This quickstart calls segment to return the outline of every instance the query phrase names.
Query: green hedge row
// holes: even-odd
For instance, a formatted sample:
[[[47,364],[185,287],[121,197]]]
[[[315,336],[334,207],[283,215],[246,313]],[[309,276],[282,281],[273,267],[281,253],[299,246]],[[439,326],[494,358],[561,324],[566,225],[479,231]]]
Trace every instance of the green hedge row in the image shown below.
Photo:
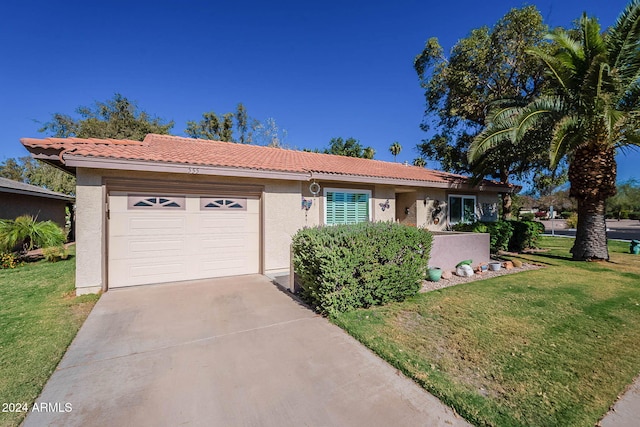
[[[544,226],[541,222],[535,221],[520,221],[511,220],[507,221],[487,222],[477,222],[466,224],[458,224],[453,227],[455,231],[476,232],[490,233],[490,249],[492,253],[509,250],[518,252],[530,248],[535,248],[539,237],[544,231]]]
[[[321,313],[330,315],[357,308],[383,304],[390,301],[400,301],[418,292],[426,271],[432,242],[432,234],[425,230],[389,222],[377,222],[301,229],[292,240],[294,269],[301,287],[301,297]]]

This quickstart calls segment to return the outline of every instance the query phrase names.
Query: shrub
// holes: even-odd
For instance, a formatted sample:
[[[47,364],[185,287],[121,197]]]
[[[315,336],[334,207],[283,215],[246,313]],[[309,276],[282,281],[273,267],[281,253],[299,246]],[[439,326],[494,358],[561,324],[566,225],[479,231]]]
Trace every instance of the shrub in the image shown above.
[[[490,252],[495,253],[501,250],[507,250],[513,231],[512,225],[508,221],[486,222],[478,222],[463,224],[457,224],[453,226],[454,231],[490,233]]]
[[[535,213],[535,218],[540,218],[538,219],[546,218],[548,215],[548,213],[544,211],[539,211]]]
[[[28,215],[24,215],[12,220],[0,220],[0,251],[10,252],[21,246],[24,251],[28,251],[32,249],[53,246],[60,246],[66,241],[65,231],[52,221],[42,221],[38,222],[34,217]]]
[[[573,229],[577,228],[578,217],[577,213],[574,212],[570,217],[566,219],[566,224],[567,228],[573,228]]]
[[[540,235],[544,228],[544,227],[541,223],[533,221],[509,221],[513,228],[513,232],[508,244],[509,250],[519,252],[525,249],[535,248]],[[538,224],[542,226],[541,228]]]
[[[330,315],[357,308],[383,304],[390,301],[400,301],[418,292],[427,269],[432,240],[432,235],[427,230],[386,222],[309,228],[300,230],[292,239],[294,269],[302,287],[301,296],[319,312]]]
[[[56,246],[52,247],[47,247],[42,249],[42,253],[45,259],[50,262],[56,262],[62,260],[66,260],[69,255],[69,251],[63,246]]]
[[[574,213],[569,211],[568,211],[562,211],[560,215],[563,219],[567,219]]]
[[[12,269],[17,267],[21,265],[21,264],[15,254],[11,253],[0,253],[0,269]]]
[[[640,212],[630,212],[629,215],[629,219],[634,220],[640,220]]]
[[[525,213],[520,216],[521,220],[526,221],[532,221],[536,218],[535,217],[534,213]]]

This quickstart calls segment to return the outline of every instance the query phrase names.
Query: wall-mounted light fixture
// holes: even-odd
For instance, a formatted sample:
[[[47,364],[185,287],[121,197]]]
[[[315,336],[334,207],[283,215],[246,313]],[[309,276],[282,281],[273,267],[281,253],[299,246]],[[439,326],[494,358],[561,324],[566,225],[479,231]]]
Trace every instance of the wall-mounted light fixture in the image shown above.
[[[424,201],[424,206],[426,206],[427,205],[429,200],[430,200],[430,197],[429,196],[425,196]]]

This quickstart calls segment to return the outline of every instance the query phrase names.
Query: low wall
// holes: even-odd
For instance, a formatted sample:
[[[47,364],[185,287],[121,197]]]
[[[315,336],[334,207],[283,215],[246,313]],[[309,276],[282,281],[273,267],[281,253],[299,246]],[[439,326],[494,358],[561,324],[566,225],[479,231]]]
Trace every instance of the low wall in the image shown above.
[[[461,261],[469,259],[473,260],[473,266],[490,261],[490,235],[486,233],[446,232],[433,232],[433,241],[429,263],[429,267],[439,267],[445,270],[453,270],[457,264]]]

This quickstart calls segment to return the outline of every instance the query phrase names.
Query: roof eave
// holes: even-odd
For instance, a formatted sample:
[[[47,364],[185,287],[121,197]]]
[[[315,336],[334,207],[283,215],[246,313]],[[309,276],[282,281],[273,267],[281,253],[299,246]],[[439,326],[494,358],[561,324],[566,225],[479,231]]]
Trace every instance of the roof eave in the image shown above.
[[[80,155],[65,154],[64,159],[65,165],[69,167],[78,168],[108,169],[119,170],[172,173],[196,175],[209,175],[237,177],[279,179],[288,180],[309,180],[309,174],[305,172],[285,171],[242,168],[181,163],[106,158],[79,156]]]
[[[0,192],[31,196],[51,199],[62,200],[72,202],[76,199],[72,196],[68,196],[61,194],[51,194],[43,192],[25,190],[0,186]]]

